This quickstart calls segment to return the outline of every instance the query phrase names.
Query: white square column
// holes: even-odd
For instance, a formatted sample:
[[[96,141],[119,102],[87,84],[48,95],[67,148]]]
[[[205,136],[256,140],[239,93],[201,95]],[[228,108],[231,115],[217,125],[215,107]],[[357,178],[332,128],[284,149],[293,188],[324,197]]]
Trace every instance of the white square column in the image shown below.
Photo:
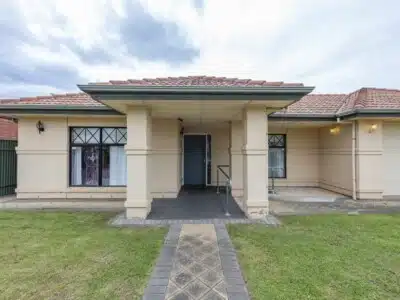
[[[243,126],[244,130],[243,135],[244,140],[243,151],[243,180],[244,190],[243,195],[246,213],[249,218],[262,218],[269,212],[268,203],[268,148],[267,144],[268,128],[268,121],[265,109],[264,107],[246,107],[243,113]]]
[[[139,106],[133,106],[128,109],[127,116],[127,143],[125,147],[127,159],[127,194],[125,204],[127,218],[146,218],[150,210],[152,201],[150,184],[151,180],[151,155],[150,157],[152,130],[151,125],[151,117],[148,108]]]
[[[242,152],[243,144],[243,125],[241,121],[232,121],[230,125],[230,150],[229,148],[230,156],[231,177],[232,189],[232,196],[236,199],[241,199],[242,201],[243,195],[243,156]],[[240,200],[240,205],[242,204]]]

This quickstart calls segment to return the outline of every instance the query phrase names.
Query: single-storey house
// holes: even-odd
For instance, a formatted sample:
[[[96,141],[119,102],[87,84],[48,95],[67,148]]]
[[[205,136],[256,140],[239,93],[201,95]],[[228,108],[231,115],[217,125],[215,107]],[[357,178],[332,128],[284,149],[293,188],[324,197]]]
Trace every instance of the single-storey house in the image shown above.
[[[18,177],[16,193],[18,199],[124,199],[127,217],[145,218],[149,212],[153,198],[175,198],[182,186],[216,186],[224,175],[217,172],[223,168],[230,179],[233,197],[249,218],[258,218],[268,213],[268,187],[273,177],[276,187],[319,187],[358,199],[382,199],[400,196],[400,90],[362,88],[349,94],[310,94],[314,87],[296,83],[273,82],[221,77],[191,76],[91,83],[78,86],[83,93],[45,96],[5,100],[0,103],[0,115],[18,119]]]

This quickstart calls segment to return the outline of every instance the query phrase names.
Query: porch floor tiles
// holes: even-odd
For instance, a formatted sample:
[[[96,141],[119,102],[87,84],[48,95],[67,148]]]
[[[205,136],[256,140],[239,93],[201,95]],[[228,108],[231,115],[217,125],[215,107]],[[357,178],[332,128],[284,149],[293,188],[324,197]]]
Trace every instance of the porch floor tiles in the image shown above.
[[[165,243],[142,300],[162,300],[217,300],[250,299],[236,256],[235,252],[224,224],[203,224],[199,225],[189,224],[182,225],[172,225],[166,238]]]
[[[226,195],[223,191],[218,195],[215,189],[209,187],[205,189],[187,188],[182,188],[177,197],[173,198],[153,199],[151,207],[151,212],[147,218],[152,220],[173,219],[205,219],[216,218],[220,219],[229,218],[245,218],[245,215],[231,195],[228,196],[228,201],[226,201]],[[228,218],[225,214],[225,208],[229,211],[230,215]]]

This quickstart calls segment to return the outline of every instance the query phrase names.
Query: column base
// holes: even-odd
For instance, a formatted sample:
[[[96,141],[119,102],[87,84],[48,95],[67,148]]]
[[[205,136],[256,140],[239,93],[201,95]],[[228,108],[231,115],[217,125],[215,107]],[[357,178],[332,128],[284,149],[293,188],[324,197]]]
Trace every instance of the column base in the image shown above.
[[[255,202],[247,203],[246,208],[246,214],[248,218],[253,219],[261,219],[265,217],[269,214],[269,205],[268,201],[259,201]]]
[[[360,200],[382,200],[383,198],[383,192],[381,191],[370,191],[360,190],[356,192],[357,199]]]
[[[148,207],[125,207],[125,214],[127,219],[131,218],[135,218],[146,219],[150,211],[150,208]]]

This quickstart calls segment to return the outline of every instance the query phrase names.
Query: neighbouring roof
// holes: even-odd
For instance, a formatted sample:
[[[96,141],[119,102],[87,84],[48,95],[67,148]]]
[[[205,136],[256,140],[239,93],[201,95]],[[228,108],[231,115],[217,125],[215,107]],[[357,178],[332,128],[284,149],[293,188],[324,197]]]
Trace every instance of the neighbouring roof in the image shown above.
[[[0,118],[0,140],[15,140],[17,139],[18,125],[14,122],[11,120],[3,118]]]
[[[287,83],[280,81],[275,82],[262,80],[257,80],[233,78],[209,76],[189,76],[185,77],[176,77],[154,78],[119,80],[113,80],[106,82],[100,82],[88,83],[91,85],[103,85],[126,86],[144,86],[183,87],[189,86],[194,87],[303,87],[303,83]]]

